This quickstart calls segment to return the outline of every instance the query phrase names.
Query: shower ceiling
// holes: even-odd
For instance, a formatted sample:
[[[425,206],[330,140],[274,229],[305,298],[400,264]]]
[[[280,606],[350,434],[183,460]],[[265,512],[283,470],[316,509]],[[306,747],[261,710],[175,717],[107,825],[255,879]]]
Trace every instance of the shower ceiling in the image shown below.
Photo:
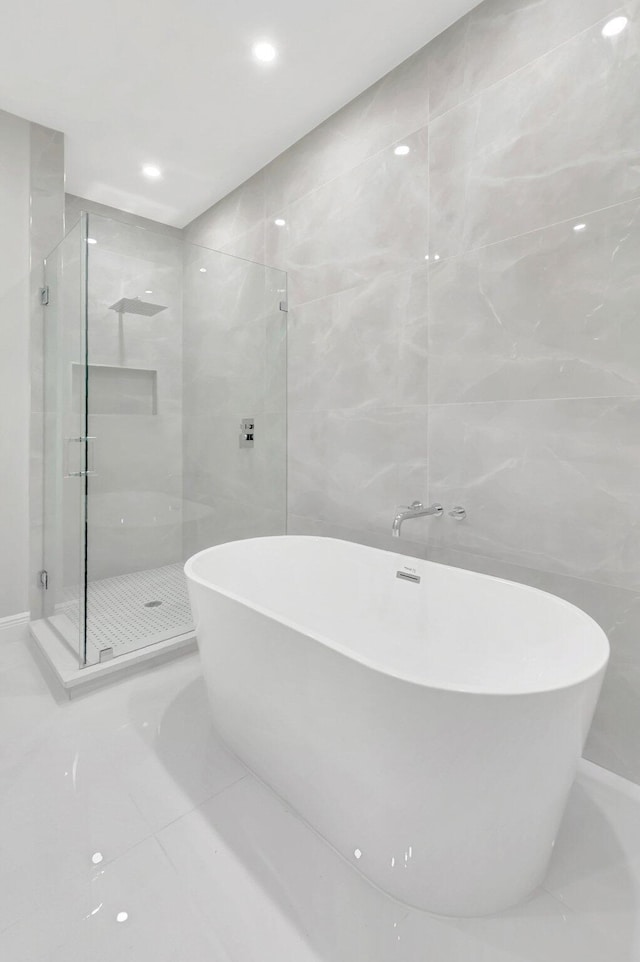
[[[0,108],[66,133],[67,191],[180,227],[254,173],[332,113],[477,4],[477,0],[325,0],[309,3],[291,0],[184,0],[179,5],[173,0],[105,0],[101,5],[78,0],[45,4],[31,0],[14,1],[5,10],[0,37]],[[258,63],[250,57],[253,42],[269,39],[280,54],[273,63]],[[142,164],[157,164],[164,176],[151,182],[141,175]]]

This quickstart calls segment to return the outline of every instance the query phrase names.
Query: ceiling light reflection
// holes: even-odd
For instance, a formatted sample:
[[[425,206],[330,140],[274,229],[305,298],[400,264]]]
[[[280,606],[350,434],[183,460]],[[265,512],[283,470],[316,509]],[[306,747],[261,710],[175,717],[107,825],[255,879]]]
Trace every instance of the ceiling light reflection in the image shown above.
[[[252,48],[253,55],[255,59],[261,62],[271,62],[276,58],[277,54],[276,48],[268,41],[255,42]]]
[[[606,23],[602,30],[602,36],[606,38],[611,38],[621,33],[626,27],[628,23],[628,18],[624,16],[620,16],[612,19]]]
[[[410,147],[407,145],[400,145],[394,148],[394,154],[398,156],[404,156],[410,153]]]

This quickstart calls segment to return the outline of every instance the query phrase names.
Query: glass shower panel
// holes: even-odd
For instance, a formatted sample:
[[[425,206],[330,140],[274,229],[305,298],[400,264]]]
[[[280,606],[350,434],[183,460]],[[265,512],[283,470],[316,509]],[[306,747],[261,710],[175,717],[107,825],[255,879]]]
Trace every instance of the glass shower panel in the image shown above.
[[[48,589],[44,594],[45,616],[84,665],[86,654],[86,494],[90,456],[86,417],[86,217],[84,216],[45,261],[45,298],[48,302],[45,316],[44,339],[44,570],[42,577]]]
[[[192,621],[182,571],[182,240],[170,234],[154,233],[138,227],[90,214],[88,323],[89,345],[89,432],[96,437],[95,472],[89,483],[88,530],[87,648],[89,661],[105,660],[192,630]]]
[[[286,276],[285,272],[193,245],[184,245],[183,427],[184,557],[212,545],[241,538],[280,534],[286,532]]]

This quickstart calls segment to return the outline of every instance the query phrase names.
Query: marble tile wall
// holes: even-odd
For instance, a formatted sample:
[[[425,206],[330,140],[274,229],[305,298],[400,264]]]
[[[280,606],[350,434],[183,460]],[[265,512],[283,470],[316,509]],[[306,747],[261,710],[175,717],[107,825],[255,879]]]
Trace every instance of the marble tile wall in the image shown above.
[[[282,272],[222,253],[185,243],[183,252],[184,332],[183,350],[184,396],[183,471],[186,514],[183,529],[183,552],[185,557],[211,545],[234,539],[284,533],[286,526],[286,316],[278,307],[286,299],[286,277]],[[243,418],[255,419],[255,440],[253,448],[240,447],[240,426]]]
[[[393,507],[418,497],[465,505],[469,519],[416,522],[403,550],[537,584],[580,603],[609,630],[613,648],[612,664],[588,748],[589,757],[640,782],[640,641],[637,630],[640,605],[640,258],[640,3],[636,0],[487,0],[187,227],[187,238],[289,271],[289,531],[336,535],[388,548]],[[601,27],[614,15],[630,20],[620,35],[605,39]]]
[[[638,476],[640,472],[640,342],[635,331],[640,308],[640,274],[637,267],[640,136],[637,107],[640,90],[640,17],[637,3],[598,11],[605,16],[489,86],[466,78],[461,96],[430,90],[443,111],[430,122],[430,248],[440,259],[430,267],[429,314],[429,496],[465,504],[469,517],[464,523],[434,528],[427,552],[486,570],[505,563],[508,576],[550,589],[589,610],[607,630],[612,642],[612,662],[587,750],[590,758],[640,781],[640,740],[634,732],[640,703],[638,625],[640,577]],[[602,24],[613,14],[629,17],[628,28],[615,38],[602,37]]]

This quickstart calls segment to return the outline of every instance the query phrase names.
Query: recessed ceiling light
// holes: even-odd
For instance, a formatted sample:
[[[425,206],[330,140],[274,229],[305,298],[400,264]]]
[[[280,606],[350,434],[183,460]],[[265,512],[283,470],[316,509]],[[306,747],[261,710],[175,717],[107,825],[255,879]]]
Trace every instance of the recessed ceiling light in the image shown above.
[[[142,173],[147,177],[151,179],[156,179],[161,177],[161,170],[157,166],[150,164],[145,164],[142,168]]]
[[[203,267],[201,267],[200,270],[200,272],[205,273],[207,269]]]
[[[282,218],[278,218],[274,220],[274,224],[279,227],[281,227],[286,225],[286,221]]]
[[[277,54],[276,48],[269,42],[265,41],[255,42],[252,48],[252,52],[255,59],[261,62],[271,62],[276,58]]]
[[[100,864],[103,860],[103,856],[101,852],[97,852],[92,855],[92,859],[91,860],[94,865]]]
[[[586,223],[578,223],[573,226],[574,233],[575,232],[581,232],[585,230],[587,226]]]
[[[97,242],[98,241],[94,238],[88,237],[87,239],[87,243],[90,244],[96,244]]]
[[[602,30],[602,34],[606,39],[620,34],[626,27],[628,23],[628,18],[624,16],[620,16],[612,19],[606,23]]]
[[[398,156],[403,156],[407,155],[410,151],[410,147],[407,145],[400,145],[394,148],[394,154]]]

